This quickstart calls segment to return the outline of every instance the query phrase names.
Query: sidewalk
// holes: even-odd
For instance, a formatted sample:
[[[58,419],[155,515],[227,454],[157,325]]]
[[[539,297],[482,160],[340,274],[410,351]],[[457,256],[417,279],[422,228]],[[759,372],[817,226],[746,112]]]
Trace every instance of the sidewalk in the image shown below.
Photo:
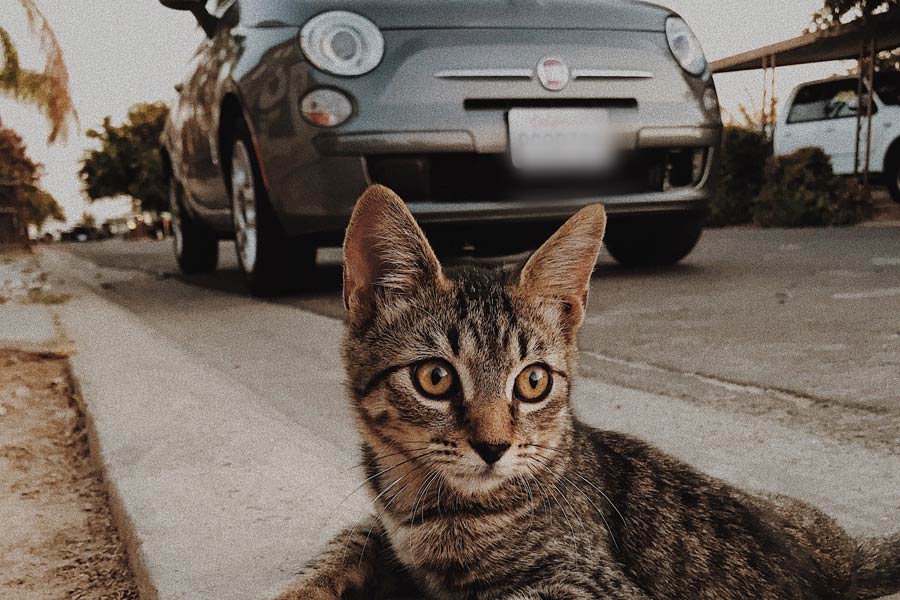
[[[228,600],[269,597],[295,577],[295,571],[341,528],[364,513],[368,505],[363,491],[340,503],[358,481],[351,469],[359,459],[300,425],[284,421],[263,407],[257,396],[233,382],[233,375],[212,370],[148,330],[130,314],[91,292],[86,286],[76,284],[74,299],[59,309],[63,330],[74,341],[77,352],[71,360],[94,437],[92,445],[101,459],[143,598]],[[341,396],[342,390],[317,376],[339,360],[334,350],[308,357],[297,365],[296,377],[309,379],[309,395]],[[339,323],[309,314],[308,329],[315,339],[331,340],[340,334]],[[45,261],[55,273],[75,273],[77,269],[63,253],[48,253]]]
[[[362,480],[354,470],[356,437],[350,418],[335,417],[326,425],[317,413],[323,402],[346,402],[337,369],[342,322],[299,310],[211,292],[211,305],[194,316],[227,327],[227,319],[257,317],[251,311],[288,315],[298,341],[290,350],[262,340],[246,340],[248,351],[291,352],[291,380],[304,382],[295,403],[305,408],[290,416],[276,410],[260,390],[242,384],[240,371],[229,372],[172,343],[134,315],[97,294],[96,268],[58,248],[44,253],[43,265],[69,285],[74,299],[56,308],[64,333],[73,340],[76,353],[72,359],[93,437],[93,449],[101,457],[119,521],[144,598],[218,600],[271,597],[339,529],[352,523],[369,508],[363,490],[343,500]],[[591,378],[580,381],[574,394],[578,410],[590,423],[636,434],[711,473],[743,486],[785,492],[820,504],[854,534],[872,534],[900,529],[900,458],[800,433],[766,419],[696,406],[673,397],[630,390]],[[121,277],[152,278],[135,272]],[[186,285],[167,280],[168,287]]]
[[[37,256],[21,252],[13,254],[0,254],[0,348],[9,348],[34,352],[63,350],[64,342],[59,337],[52,310],[54,303],[66,300],[65,296],[50,290],[45,281],[45,277],[39,269]]]

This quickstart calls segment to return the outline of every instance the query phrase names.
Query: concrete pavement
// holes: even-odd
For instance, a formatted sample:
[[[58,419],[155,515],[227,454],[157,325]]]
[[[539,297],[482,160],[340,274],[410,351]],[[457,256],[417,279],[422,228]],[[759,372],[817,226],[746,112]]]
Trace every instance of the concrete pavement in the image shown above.
[[[319,293],[267,303],[243,296],[231,270],[220,277],[181,279],[151,265],[168,260],[158,245],[78,246],[79,260],[64,250],[50,250],[43,261],[77,296],[59,310],[63,326],[79,350],[73,361],[109,475],[145,575],[145,590],[164,598],[257,598],[276,588],[336,530],[367,510],[360,493],[335,507],[361,480],[354,471],[356,438],[343,394],[336,346],[341,334],[334,263],[322,269]],[[574,393],[577,412],[591,424],[636,434],[708,472],[745,487],[789,493],[822,506],[854,534],[865,535],[900,530],[900,418],[895,396],[900,375],[871,368],[873,360],[893,364],[899,357],[890,337],[870,346],[867,339],[845,337],[854,327],[888,323],[890,295],[867,305],[869,321],[828,308],[822,320],[797,321],[806,304],[818,307],[826,296],[892,287],[893,267],[871,261],[893,257],[897,232],[852,236],[857,230],[828,230],[851,236],[846,260],[855,260],[853,285],[820,274],[835,257],[813,233],[795,232],[799,250],[782,250],[763,237],[722,235],[685,267],[648,274],[603,267],[595,284],[579,380]],[[847,345],[842,378],[862,390],[867,377],[880,377],[882,395],[844,399],[845,387],[799,377],[782,385],[790,366],[801,376],[819,357],[748,352],[731,341],[750,336],[750,346],[799,330],[803,344],[816,336]],[[796,304],[764,323],[774,291],[793,276]],[[762,266],[748,266],[745,254],[765,246],[772,251],[757,255]],[[753,364],[755,369],[732,377],[731,365]],[[804,285],[811,280],[822,290],[806,292]],[[723,339],[713,337],[715,326],[723,326]],[[137,269],[134,254],[146,255]],[[706,345],[698,359],[691,352]],[[690,347],[693,330],[700,339]]]

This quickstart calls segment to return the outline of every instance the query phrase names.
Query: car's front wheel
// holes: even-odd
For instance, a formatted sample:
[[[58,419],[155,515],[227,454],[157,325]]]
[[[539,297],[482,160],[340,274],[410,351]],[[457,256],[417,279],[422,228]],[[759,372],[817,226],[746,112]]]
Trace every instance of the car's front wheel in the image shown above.
[[[181,271],[186,274],[196,274],[213,272],[216,268],[218,260],[218,236],[210,229],[192,217],[185,209],[180,185],[174,176],[170,176],[169,185],[169,194],[174,255]]]
[[[312,273],[315,266],[316,248],[303,240],[288,236],[281,225],[269,201],[247,126],[241,119],[234,126],[234,139],[231,147],[229,185],[236,249],[240,265],[252,295],[267,296],[301,288]]]
[[[630,216],[610,221],[607,228],[604,243],[609,253],[621,264],[632,267],[672,265],[687,256],[693,249],[701,236],[704,218],[702,212],[683,215],[666,215]]]
[[[886,181],[890,194],[894,201],[900,203],[900,151],[895,151],[888,162],[886,172],[885,174],[887,181]]]

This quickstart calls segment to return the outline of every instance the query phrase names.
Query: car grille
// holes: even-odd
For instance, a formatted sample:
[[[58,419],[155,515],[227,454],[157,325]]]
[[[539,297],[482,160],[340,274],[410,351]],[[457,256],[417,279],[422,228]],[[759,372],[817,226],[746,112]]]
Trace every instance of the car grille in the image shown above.
[[[703,170],[703,163],[698,166],[694,148],[671,149],[654,148],[634,151],[625,156],[614,171],[605,175],[579,174],[552,177],[529,175],[514,168],[506,154],[454,153],[370,155],[366,157],[370,181],[391,187],[408,202],[497,202],[597,197],[654,192],[697,185]],[[705,161],[705,151],[700,149],[699,161]]]

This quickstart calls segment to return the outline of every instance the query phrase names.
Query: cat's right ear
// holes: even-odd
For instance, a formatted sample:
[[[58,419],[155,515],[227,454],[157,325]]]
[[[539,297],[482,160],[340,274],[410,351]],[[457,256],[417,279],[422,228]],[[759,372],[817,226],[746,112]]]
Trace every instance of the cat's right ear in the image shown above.
[[[444,280],[440,264],[425,236],[402,200],[392,190],[380,185],[372,185],[360,197],[353,211],[344,241],[343,300],[351,321],[372,317],[379,301],[414,293],[426,285],[440,285]]]

